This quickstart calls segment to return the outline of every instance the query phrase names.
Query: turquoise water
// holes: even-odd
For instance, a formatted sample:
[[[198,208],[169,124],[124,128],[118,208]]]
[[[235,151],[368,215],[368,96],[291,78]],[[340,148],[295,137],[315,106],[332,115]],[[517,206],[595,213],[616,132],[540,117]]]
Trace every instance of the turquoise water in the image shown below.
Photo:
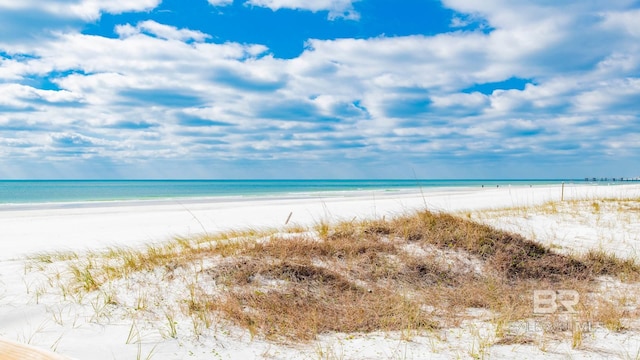
[[[70,203],[75,202],[166,199],[236,196],[244,197],[261,196],[318,195],[322,193],[365,190],[393,190],[446,187],[470,187],[512,185],[540,185],[557,184],[576,180],[418,180],[411,180],[104,180],[0,180],[0,204]]]

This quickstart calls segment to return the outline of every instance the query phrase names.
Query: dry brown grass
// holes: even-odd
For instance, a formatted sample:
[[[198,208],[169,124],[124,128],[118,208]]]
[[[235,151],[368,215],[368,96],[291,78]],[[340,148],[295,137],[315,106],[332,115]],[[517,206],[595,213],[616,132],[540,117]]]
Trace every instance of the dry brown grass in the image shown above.
[[[137,272],[162,269],[170,278],[178,268],[196,268],[193,279],[184,279],[195,286],[200,282],[216,282],[216,293],[194,290],[185,299],[185,315],[208,319],[210,313],[221,314],[254,334],[273,339],[308,340],[327,332],[417,331],[456,325],[467,316],[465,310],[469,308],[481,308],[489,310],[497,324],[532,317],[532,292],[536,289],[576,289],[586,300],[596,277],[624,275],[625,279],[639,279],[640,267],[633,262],[595,252],[579,257],[559,254],[525,238],[451,215],[424,211],[394,219],[342,223],[334,226],[324,223],[319,226],[315,237],[301,231],[291,234],[249,232],[194,240],[182,239],[168,245],[148,248],[142,251],[118,250],[82,261],[70,260],[76,291],[95,291],[111,281]],[[601,302],[582,304],[583,315],[589,320],[606,322],[609,328],[620,330],[623,314]]]
[[[607,253],[602,250],[594,250],[592,249],[582,256],[582,260],[594,274],[614,276],[626,281],[636,281],[640,280],[640,265],[636,263],[633,259],[626,259],[618,257],[614,254]]]

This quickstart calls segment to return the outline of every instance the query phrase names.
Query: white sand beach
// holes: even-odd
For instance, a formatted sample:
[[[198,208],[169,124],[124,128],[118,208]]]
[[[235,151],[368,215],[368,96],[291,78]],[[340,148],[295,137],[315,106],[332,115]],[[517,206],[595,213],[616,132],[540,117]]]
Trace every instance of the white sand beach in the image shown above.
[[[626,223],[587,211],[582,214],[588,221],[573,221],[562,213],[542,213],[518,211],[500,212],[504,208],[529,208],[551,201],[579,199],[640,199],[640,185],[584,185],[566,184],[563,193],[561,186],[425,189],[421,191],[370,191],[307,197],[205,199],[177,201],[118,202],[56,205],[7,205],[0,207],[0,338],[29,345],[74,359],[141,359],[328,358],[472,358],[478,342],[489,331],[485,323],[461,324],[459,328],[443,330],[438,334],[419,334],[407,340],[400,334],[327,334],[311,344],[281,344],[251,337],[247,332],[224,323],[199,336],[189,335],[188,324],[178,323],[178,336],[163,336],[160,322],[141,318],[134,328],[131,319],[114,309],[111,315],[100,316],[93,296],[82,299],[64,299],[50,291],[46,276],[28,267],[26,258],[49,252],[94,252],[115,247],[138,247],[168,241],[176,237],[189,237],[232,230],[282,228],[286,222],[306,227],[319,223],[390,217],[426,208],[435,211],[466,213],[474,219],[524,236],[565,252],[585,251],[591,248],[601,248],[622,256],[638,257],[640,253],[640,232],[637,208]],[[619,332],[594,331],[584,342],[588,345],[575,349],[565,341],[550,339],[546,347],[537,344],[493,345],[485,354],[492,358],[638,358],[640,351],[640,332],[630,324],[627,331]],[[166,293],[167,302],[176,289],[157,287],[157,291]],[[132,331],[136,333],[136,341],[132,341]]]

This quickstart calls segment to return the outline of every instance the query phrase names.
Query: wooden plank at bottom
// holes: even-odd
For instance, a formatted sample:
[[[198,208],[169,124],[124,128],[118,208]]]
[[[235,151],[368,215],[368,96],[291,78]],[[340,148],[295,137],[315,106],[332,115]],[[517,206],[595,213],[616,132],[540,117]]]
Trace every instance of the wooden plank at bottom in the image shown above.
[[[0,360],[70,360],[69,358],[50,352],[44,351],[31,346],[17,343],[2,339],[0,339]]]

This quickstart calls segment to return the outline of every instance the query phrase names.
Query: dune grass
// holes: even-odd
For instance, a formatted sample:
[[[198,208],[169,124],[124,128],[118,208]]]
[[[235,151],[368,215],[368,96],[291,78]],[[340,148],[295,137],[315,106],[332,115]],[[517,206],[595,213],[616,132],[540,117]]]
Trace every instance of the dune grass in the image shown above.
[[[168,324],[164,332],[171,337],[178,337],[177,318],[191,319],[196,335],[213,326],[220,317],[248,330],[252,335],[274,340],[295,341],[310,340],[328,332],[363,333],[379,331],[418,332],[456,326],[469,317],[468,308],[487,309],[498,330],[514,321],[532,317],[532,292],[538,289],[573,289],[580,293],[579,317],[583,320],[606,323],[613,330],[623,330],[624,313],[594,294],[597,288],[596,281],[601,276],[618,276],[626,281],[637,281],[640,277],[640,266],[635,262],[596,251],[581,255],[564,255],[517,235],[453,215],[422,211],[397,218],[344,222],[338,224],[320,223],[315,230],[292,226],[288,231],[246,231],[192,239],[178,239],[168,244],[148,246],[144,249],[118,249],[81,256],[42,256],[33,261],[42,263],[65,262],[66,270],[58,283],[64,294],[86,294],[112,288],[114,282],[144,273],[160,273],[163,281],[184,283],[184,293],[176,294],[178,301],[150,309],[152,301],[138,300],[145,311],[153,311]],[[104,296],[112,306],[122,305],[116,295]],[[507,332],[500,330],[500,338],[508,336]],[[578,344],[581,334],[573,334]]]

